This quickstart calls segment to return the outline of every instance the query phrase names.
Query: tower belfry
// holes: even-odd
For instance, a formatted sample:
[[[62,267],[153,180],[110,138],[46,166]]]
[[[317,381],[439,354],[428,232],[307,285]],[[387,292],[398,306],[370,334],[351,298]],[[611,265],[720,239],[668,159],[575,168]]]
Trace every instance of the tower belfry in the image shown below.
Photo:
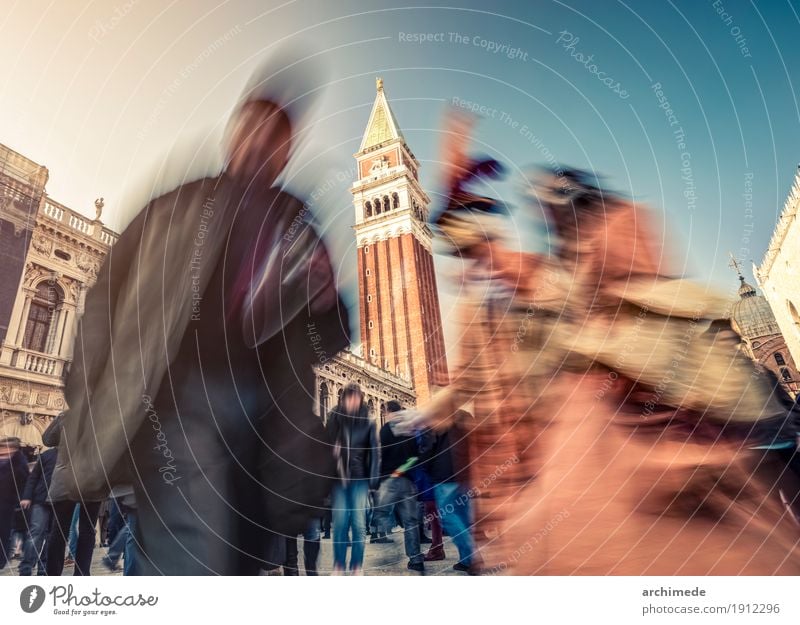
[[[431,247],[432,233],[427,223],[430,200],[419,183],[419,164],[407,144],[387,100],[382,79],[377,78],[375,99],[359,150],[355,155],[357,163],[357,178],[352,187],[355,215],[355,230],[357,242],[361,340],[364,359],[413,382],[419,401],[425,401],[430,395],[431,387],[447,383],[447,368],[438,295]]]

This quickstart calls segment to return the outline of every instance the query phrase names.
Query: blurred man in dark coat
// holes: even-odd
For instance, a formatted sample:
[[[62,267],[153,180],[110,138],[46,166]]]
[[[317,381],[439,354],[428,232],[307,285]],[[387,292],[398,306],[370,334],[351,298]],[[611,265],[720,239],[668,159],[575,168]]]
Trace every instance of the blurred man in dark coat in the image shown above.
[[[35,465],[26,482],[20,505],[22,509],[27,511],[28,531],[22,559],[19,566],[19,575],[24,576],[31,576],[34,565],[38,567],[39,574],[44,574],[46,561],[41,559],[50,527],[52,515],[52,509],[48,502],[48,489],[57,458],[57,448],[49,448],[39,454]]]
[[[242,574],[258,572],[267,531],[294,535],[303,529],[329,487],[324,476],[331,473],[330,449],[324,442],[322,424],[312,413],[314,364],[334,354],[349,343],[347,316],[337,294],[327,250],[306,217],[303,203],[274,184],[289,158],[308,69],[279,59],[262,73],[268,80],[254,81],[231,120],[225,172],[187,184],[152,201],[130,224],[112,250],[86,303],[66,392],[69,405],[52,497],[94,498],[106,496],[111,485],[134,484],[138,504],[137,569],[139,574]]]
[[[3,437],[0,441],[0,569],[4,568],[7,562],[9,545],[14,519],[15,510],[19,507],[22,492],[29,472],[27,462],[24,455],[20,449],[20,439],[15,437]]]
[[[363,398],[363,392],[357,384],[351,383],[344,388],[339,402],[329,415],[326,423],[329,439],[333,444],[338,479],[334,487],[332,495],[334,574],[342,574],[345,570],[348,543],[352,545],[349,570],[352,575],[359,575],[363,573],[364,548],[367,524],[367,512],[369,492],[378,488],[380,461],[380,448],[376,425]],[[348,534],[352,530],[352,541]]]

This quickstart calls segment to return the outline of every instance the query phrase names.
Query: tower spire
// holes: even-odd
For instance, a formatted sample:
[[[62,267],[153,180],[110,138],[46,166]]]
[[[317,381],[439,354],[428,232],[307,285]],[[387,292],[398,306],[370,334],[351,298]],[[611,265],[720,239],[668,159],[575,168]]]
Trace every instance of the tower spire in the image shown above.
[[[386,142],[397,139],[405,141],[398,124],[390,107],[384,91],[384,81],[379,76],[376,80],[376,96],[359,150],[362,153]]]

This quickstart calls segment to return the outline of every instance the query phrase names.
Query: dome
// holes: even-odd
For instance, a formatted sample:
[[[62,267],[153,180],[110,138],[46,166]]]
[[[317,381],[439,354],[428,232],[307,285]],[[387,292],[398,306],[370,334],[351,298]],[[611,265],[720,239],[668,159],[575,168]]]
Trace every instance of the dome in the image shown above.
[[[758,294],[755,288],[746,282],[744,278],[740,276],[741,285],[738,290],[740,299],[733,305],[731,312],[732,327],[745,339],[752,340],[759,337],[780,334],[776,320],[766,299]]]

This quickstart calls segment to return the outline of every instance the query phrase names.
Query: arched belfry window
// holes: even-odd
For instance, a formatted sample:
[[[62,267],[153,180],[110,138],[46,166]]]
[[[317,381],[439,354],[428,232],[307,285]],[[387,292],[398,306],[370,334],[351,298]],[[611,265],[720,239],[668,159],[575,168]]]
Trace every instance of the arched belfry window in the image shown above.
[[[384,196],[383,198],[383,202],[384,212],[390,211],[391,207],[390,201],[388,196]]]
[[[365,205],[365,216],[367,217],[371,217],[373,213],[372,203],[368,200]]]
[[[374,201],[375,211],[375,215],[377,215],[381,214],[381,203],[380,198],[375,198]]]
[[[398,209],[399,207],[399,197],[398,193],[394,192],[392,195],[392,204],[394,209]]]
[[[46,353],[52,352],[52,345],[58,318],[58,314],[63,298],[63,290],[54,282],[45,281],[38,285],[30,304],[23,342],[23,348],[31,350]]]

